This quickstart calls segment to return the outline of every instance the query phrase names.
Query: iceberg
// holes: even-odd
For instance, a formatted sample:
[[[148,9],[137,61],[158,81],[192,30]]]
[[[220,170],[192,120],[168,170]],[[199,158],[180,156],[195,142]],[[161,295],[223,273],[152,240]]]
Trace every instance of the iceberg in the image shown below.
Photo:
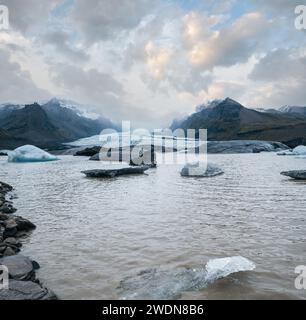
[[[213,282],[218,279],[223,278],[233,273],[245,271],[249,271],[255,269],[255,264],[251,261],[243,257],[239,256],[233,256],[235,257],[230,257],[210,260],[206,265],[206,272],[207,270],[206,279],[207,282]]]
[[[58,160],[58,158],[39,148],[35,146],[31,145],[24,145],[12,151],[8,150],[1,150],[6,152],[8,156],[8,162],[40,162],[53,161]]]
[[[217,166],[218,165],[208,163],[208,164],[201,162],[196,162],[192,163],[187,163],[183,168],[181,171],[181,175],[183,176],[192,177],[212,177],[223,174],[224,173],[222,169]]]
[[[288,150],[282,151],[277,153],[277,155],[286,155],[295,156],[306,155],[306,146],[302,145],[298,146],[292,150]]]
[[[254,270],[256,266],[253,262],[241,256],[229,257],[209,260],[205,267],[197,268],[181,268],[174,270],[162,270],[154,268],[143,270],[135,276],[128,277],[122,280],[118,288],[121,299],[178,299],[183,292],[200,290],[205,288],[210,284],[233,273]]]

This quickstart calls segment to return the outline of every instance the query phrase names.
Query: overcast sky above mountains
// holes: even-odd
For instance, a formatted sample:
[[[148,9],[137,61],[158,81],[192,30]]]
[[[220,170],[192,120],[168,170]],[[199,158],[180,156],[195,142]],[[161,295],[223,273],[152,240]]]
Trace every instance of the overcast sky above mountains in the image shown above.
[[[10,12],[10,30],[0,32],[0,102],[27,102],[46,99],[56,96],[75,100],[88,105],[95,105],[92,110],[117,120],[123,119],[132,120],[133,124],[154,127],[168,124],[174,117],[194,111],[195,106],[209,100],[230,97],[249,107],[272,107],[284,105],[306,105],[306,33],[295,29],[294,24],[295,17],[294,8],[302,1],[288,0],[248,0],[244,1],[232,0],[225,1],[201,0],[90,0],[1,0],[1,4],[7,5]]]

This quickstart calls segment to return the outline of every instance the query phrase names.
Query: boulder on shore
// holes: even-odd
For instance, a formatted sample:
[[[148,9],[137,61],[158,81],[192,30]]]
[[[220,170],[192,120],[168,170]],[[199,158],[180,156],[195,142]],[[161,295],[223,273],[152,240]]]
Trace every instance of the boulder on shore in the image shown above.
[[[290,177],[297,180],[306,180],[306,170],[292,170],[294,171],[289,171],[281,172],[282,175]]]
[[[57,299],[56,295],[51,291],[43,286],[39,283],[30,281],[21,281],[10,279],[9,284],[9,290],[0,290],[0,300],[53,300]]]
[[[13,189],[13,187],[8,184],[5,183],[0,181],[0,194],[2,193],[4,195],[7,193],[12,191]]]
[[[223,170],[216,165],[207,163],[209,164],[199,162],[195,162],[195,163],[187,163],[181,171],[181,175],[185,177],[212,177],[223,174]]]
[[[105,169],[98,169],[92,170],[82,171],[87,177],[94,178],[111,178],[117,176],[123,175],[138,174],[142,174],[149,169],[149,166],[139,166],[131,167],[133,166],[130,166],[126,167],[121,167]]]
[[[0,258],[0,264],[4,265],[8,268],[9,272],[10,279],[26,281],[31,280],[31,281],[35,280],[35,270],[34,266],[38,265],[36,264],[38,263],[33,263],[33,261],[29,259],[29,258],[19,254],[19,255],[8,256],[6,257]]]
[[[0,290],[0,300],[42,300],[57,299],[56,295],[51,291],[44,287],[42,285],[36,277],[35,270],[40,268],[39,264],[29,258],[22,255],[17,255],[22,244],[19,240],[19,238],[22,234],[35,228],[35,225],[30,221],[19,216],[12,215],[12,213],[16,211],[13,207],[11,202],[6,200],[6,195],[13,190],[12,186],[2,182],[0,182],[0,266],[6,267],[8,271],[9,281],[9,288],[7,289]]]

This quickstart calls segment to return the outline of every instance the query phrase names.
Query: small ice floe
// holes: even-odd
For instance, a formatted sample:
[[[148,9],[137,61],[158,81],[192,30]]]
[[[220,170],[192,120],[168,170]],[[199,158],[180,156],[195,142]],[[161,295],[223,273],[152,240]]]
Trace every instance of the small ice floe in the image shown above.
[[[31,145],[24,145],[12,151],[8,150],[1,150],[6,152],[8,156],[8,162],[41,162],[58,160],[58,158],[39,148],[35,146]]]
[[[214,164],[207,163],[201,162],[195,162],[193,163],[187,163],[183,168],[181,171],[181,175],[183,176],[192,177],[212,177],[223,174],[224,173],[222,169],[216,165]]]
[[[142,271],[135,276],[128,277],[121,281],[118,290],[122,299],[178,299],[181,295],[182,292],[201,290],[218,279],[223,278],[231,274],[244,271],[249,271],[254,270],[256,266],[252,261],[240,256],[230,257],[210,260],[204,268],[181,268],[176,270],[170,271],[153,268]]]
[[[283,155],[281,156],[287,155],[294,156],[298,156],[303,155],[301,156],[306,156],[306,146],[302,145],[301,145],[299,146],[298,146],[292,150],[288,150],[282,151],[277,153],[277,155]]]

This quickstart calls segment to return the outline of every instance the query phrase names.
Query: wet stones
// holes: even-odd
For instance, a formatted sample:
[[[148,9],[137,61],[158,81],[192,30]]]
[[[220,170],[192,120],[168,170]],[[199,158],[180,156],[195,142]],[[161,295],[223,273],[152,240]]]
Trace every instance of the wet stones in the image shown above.
[[[7,184],[0,182],[0,265],[6,266],[9,272],[9,289],[4,290],[0,290],[0,300],[42,300],[57,299],[55,294],[51,291],[43,286],[36,277],[35,270],[39,269],[39,264],[27,257],[18,254],[22,245],[18,238],[36,228],[35,225],[30,221],[19,216],[13,215],[16,211],[11,202],[6,200],[6,195],[14,189]]]
[[[38,281],[32,282],[34,281],[24,281],[10,280],[9,286],[9,290],[0,290],[0,300],[56,300],[57,298],[55,294],[50,290],[41,285]]]

